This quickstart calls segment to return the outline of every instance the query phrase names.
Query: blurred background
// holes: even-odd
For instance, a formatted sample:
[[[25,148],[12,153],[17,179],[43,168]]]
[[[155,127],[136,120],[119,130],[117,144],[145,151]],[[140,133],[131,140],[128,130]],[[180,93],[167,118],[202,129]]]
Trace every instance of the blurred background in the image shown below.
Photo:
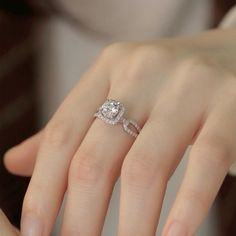
[[[126,40],[140,40],[157,38],[166,36],[170,37],[179,35],[196,33],[208,28],[215,27],[230,8],[236,4],[235,0],[209,0],[189,1],[188,9],[197,9],[191,13],[191,25],[187,19],[179,19],[177,28],[172,26],[176,18],[166,21],[164,15],[162,18],[164,27],[148,20],[156,17],[162,10],[151,11],[147,9],[140,12],[133,10],[134,1],[126,1],[127,9],[135,11],[131,14],[130,12],[119,14],[119,6],[104,19],[104,12],[110,12],[109,1],[93,1],[92,7],[87,6],[86,1],[78,0],[78,5],[74,7],[75,1],[70,0],[66,1],[61,0],[55,1],[43,0],[39,1],[15,0],[0,0],[0,158],[0,206],[14,225],[19,226],[22,202],[29,180],[28,178],[17,177],[10,174],[5,170],[2,161],[3,154],[8,149],[36,132],[47,122],[57,107],[79,78],[105,46],[115,41]],[[236,235],[236,179],[228,176],[225,181],[213,208],[200,230],[198,235],[205,236],[229,236]],[[108,236],[114,235],[117,221],[119,196],[119,180],[113,195],[104,229],[103,235]],[[161,217],[162,226],[180,183],[185,166],[184,160],[170,182]],[[122,18],[128,20],[131,15],[136,15],[140,22],[133,21],[132,30],[122,22]],[[59,223],[53,234],[58,236]],[[168,9],[168,2],[173,5],[173,1],[166,1],[164,5]],[[95,14],[94,18],[88,17]],[[155,30],[158,26],[161,30]]]

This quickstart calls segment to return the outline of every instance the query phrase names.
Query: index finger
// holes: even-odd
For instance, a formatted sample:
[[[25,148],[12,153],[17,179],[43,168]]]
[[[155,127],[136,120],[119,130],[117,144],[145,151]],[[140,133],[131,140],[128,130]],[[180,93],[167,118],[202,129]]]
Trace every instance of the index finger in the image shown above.
[[[92,122],[94,114],[98,106],[104,99],[107,95],[109,85],[106,70],[101,70],[97,66],[85,74],[79,83],[66,99],[56,113],[45,129],[44,136],[41,143],[33,175],[24,200],[22,218],[22,235],[50,235],[54,222],[61,205],[67,184],[67,173],[71,160]]]

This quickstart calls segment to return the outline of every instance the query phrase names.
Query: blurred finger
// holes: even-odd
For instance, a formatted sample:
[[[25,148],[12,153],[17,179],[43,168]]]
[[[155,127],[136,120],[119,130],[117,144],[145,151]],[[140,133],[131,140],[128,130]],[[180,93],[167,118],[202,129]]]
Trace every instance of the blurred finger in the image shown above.
[[[205,124],[191,151],[187,170],[177,197],[172,209],[165,228],[164,233],[165,236],[174,235],[178,236],[193,235],[206,216],[214,200],[236,154],[236,150],[235,146],[236,136],[235,132],[236,126],[235,118],[236,112],[235,106],[232,104],[225,104],[213,112],[212,113]]]
[[[101,235],[106,213],[114,185],[120,173],[121,165],[126,154],[133,142],[134,138],[122,130],[122,125],[117,125],[113,126],[105,123],[97,118],[91,127],[72,161],[69,176],[68,191],[62,230],[62,235],[84,235],[86,236]],[[134,117],[142,127],[143,122],[144,123],[146,111],[140,107],[138,112],[134,112],[130,115],[125,112],[125,116]]]
[[[18,145],[14,147],[7,152],[4,157],[4,163],[7,169],[12,173],[18,175],[27,176],[31,176],[33,172],[34,167],[39,146],[42,139],[43,134],[43,130]]]
[[[119,221],[119,236],[138,235],[142,236],[151,235],[155,235],[156,228],[158,223],[159,216],[168,180],[174,170],[178,164],[185,150],[196,131],[200,118],[199,106],[195,107],[187,114],[183,112],[188,106],[187,102],[181,102],[181,106],[173,103],[165,106],[160,106],[156,107],[144,127],[137,140],[132,147],[127,156],[122,167],[121,178],[121,195]]]

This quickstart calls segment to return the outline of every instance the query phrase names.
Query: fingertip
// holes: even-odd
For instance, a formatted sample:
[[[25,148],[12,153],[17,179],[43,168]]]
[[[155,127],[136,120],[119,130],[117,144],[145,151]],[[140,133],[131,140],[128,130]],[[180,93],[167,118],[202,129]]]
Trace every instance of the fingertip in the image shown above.
[[[14,155],[12,155],[12,151],[14,152],[14,150],[12,149],[16,148],[14,147],[10,149],[5,152],[3,158],[3,163],[7,170],[11,169],[12,157],[14,158]]]
[[[15,175],[25,176],[29,176],[32,175],[36,159],[37,154],[41,140],[42,132],[40,132],[35,135],[25,140],[24,141],[8,150],[4,155],[3,160],[4,165],[9,172]]]
[[[9,163],[10,165],[16,161],[22,161],[21,158],[32,157],[32,158],[36,156],[39,146],[41,140],[42,132],[41,130],[40,132],[34,135],[15,146],[6,151],[6,152],[4,155],[3,160],[6,167],[7,167]]]
[[[35,153],[30,152],[24,147],[25,146],[20,144],[10,149],[4,154],[3,161],[5,167],[9,173],[16,175],[23,176],[29,176],[32,174],[34,166],[35,158]]]
[[[13,174],[18,174],[15,171],[15,166],[16,166],[15,162],[16,156],[14,154],[14,150],[12,150],[16,147],[14,147],[10,149],[4,154],[3,159],[3,163],[5,167],[9,172]]]

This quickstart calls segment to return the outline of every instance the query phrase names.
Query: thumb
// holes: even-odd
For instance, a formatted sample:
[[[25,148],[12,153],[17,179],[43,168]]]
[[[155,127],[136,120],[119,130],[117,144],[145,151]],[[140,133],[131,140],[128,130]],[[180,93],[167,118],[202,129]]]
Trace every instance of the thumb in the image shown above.
[[[17,236],[19,235],[19,231],[13,226],[11,224],[7,218],[4,214],[0,208],[0,229],[1,235],[8,236]]]
[[[31,137],[18,145],[14,147],[7,152],[4,157],[4,164],[8,171],[14,174],[24,176],[30,176],[32,175],[39,147],[41,140],[42,135],[42,131],[40,131],[40,132]]]

